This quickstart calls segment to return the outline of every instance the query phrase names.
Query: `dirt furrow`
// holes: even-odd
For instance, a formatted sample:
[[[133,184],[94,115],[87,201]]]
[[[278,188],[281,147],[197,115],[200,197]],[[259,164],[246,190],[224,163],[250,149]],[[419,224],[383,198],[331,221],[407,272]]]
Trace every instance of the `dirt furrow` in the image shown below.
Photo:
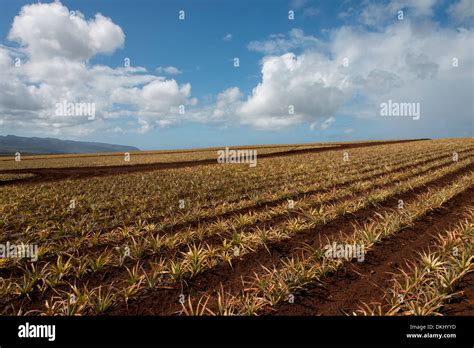
[[[388,170],[378,174],[366,176],[344,181],[327,188],[317,189],[291,194],[281,198],[259,202],[251,206],[240,208],[227,212],[208,217],[199,218],[192,221],[185,222],[176,224],[172,226],[166,227],[159,230],[159,235],[172,234],[176,233],[185,228],[191,227],[196,227],[200,224],[205,224],[238,215],[239,214],[247,214],[250,212],[258,212],[273,208],[285,202],[289,199],[296,201],[308,196],[330,192],[339,189],[344,188],[358,182],[370,179],[370,180],[374,180],[390,174],[396,174],[416,167],[421,166],[438,161],[447,155],[441,155],[441,156],[415,164],[408,164],[392,170]],[[429,171],[438,169],[450,164],[452,163],[445,163],[419,172],[420,175],[427,173]],[[464,154],[469,153],[469,156],[471,156],[470,150],[460,151],[459,154]]]
[[[455,291],[460,292],[460,294],[456,296],[448,303],[441,310],[442,314],[452,316],[474,316],[474,271],[466,275],[461,279],[456,288]]]
[[[70,179],[79,179],[89,177],[97,177],[129,173],[142,172],[167,169],[171,169],[217,164],[217,154],[215,159],[211,159],[177,162],[127,165],[115,166],[82,167],[72,168],[45,168],[23,169],[0,170],[0,174],[30,173],[36,175],[32,177],[7,181],[0,181],[0,186],[49,182]],[[311,153],[317,153],[329,151],[337,151],[362,147],[370,147],[391,144],[395,144],[418,141],[424,141],[430,139],[412,139],[408,140],[387,141],[379,142],[369,142],[350,144],[341,144],[337,146],[320,147],[312,149],[299,149],[258,155],[259,158],[269,158]]]
[[[454,197],[440,208],[430,212],[411,226],[380,242],[366,254],[364,262],[349,262],[336,272],[322,279],[320,285],[316,286],[301,296],[295,296],[294,304],[286,303],[270,313],[274,315],[341,315],[350,314],[358,309],[363,302],[368,304],[381,301],[386,288],[391,286],[392,273],[397,273],[398,268],[405,266],[407,260],[416,261],[420,251],[435,248],[436,235],[447,231],[463,218],[466,208],[474,205],[474,189],[471,187]]]
[[[320,246],[325,242],[324,237],[332,235],[348,235],[353,232],[352,223],[367,220],[375,215],[374,206],[368,206],[352,214],[340,217],[326,224],[300,232],[288,239],[269,244],[234,261],[232,265],[221,264],[204,272],[188,282],[186,288],[157,290],[130,303],[128,307],[123,306],[111,311],[111,314],[132,315],[168,315],[176,313],[181,308],[178,302],[179,295],[183,293],[198,297],[203,293],[213,294],[223,284],[228,292],[236,294],[242,289],[242,278],[252,275],[254,271],[259,269],[261,265],[268,267],[277,266],[283,257],[297,256],[301,251],[301,247],[305,244]],[[407,203],[416,198],[418,194],[437,187],[441,187],[452,182],[452,181],[473,170],[474,165],[470,164],[452,173],[435,180],[428,184],[408,192],[391,198],[385,201],[377,208],[377,212],[395,207],[400,199]]]
[[[202,224],[208,224],[223,219],[227,219],[240,214],[256,213],[276,207],[290,199],[297,201],[308,196],[330,192],[339,189],[344,188],[358,182],[370,179],[374,180],[390,174],[396,174],[423,165],[436,162],[448,155],[441,155],[415,164],[410,164],[378,174],[356,179],[346,180],[328,188],[311,190],[288,195],[277,199],[259,202],[250,206],[234,209],[224,213],[175,224],[158,229],[156,234],[161,236],[170,234],[171,235],[178,233],[184,229],[198,227]],[[108,242],[90,247],[81,248],[81,251],[92,252],[99,252],[108,247],[121,244],[124,240],[119,240],[112,243]],[[420,171],[415,175],[422,175],[428,172],[446,167],[452,163],[446,162]],[[209,241],[212,245],[223,239],[224,235],[210,236],[202,241]],[[344,197],[324,202],[327,204],[335,204],[351,197],[347,195]],[[459,151],[459,155],[466,155],[471,156],[470,150]],[[365,190],[358,190],[353,192],[353,194],[359,194],[365,192]],[[296,216],[298,212],[291,212],[286,217]],[[392,184],[374,186],[374,188],[383,188]],[[256,223],[254,227],[262,226],[267,222]],[[279,222],[283,219],[277,217],[274,223]],[[53,239],[55,240],[66,238],[70,238],[70,236],[62,237]],[[149,220],[148,223],[153,223],[158,222]],[[2,240],[5,240],[6,235]],[[48,261],[48,258],[43,259]]]
[[[104,282],[119,281],[123,278],[124,275],[123,268],[111,267],[106,271],[96,274],[92,274],[77,280],[77,285],[88,284],[91,286],[98,286]],[[49,298],[51,291],[47,291],[39,296],[33,296],[33,301],[26,304],[30,309],[40,307],[43,305],[45,300]],[[320,231],[316,231],[320,236],[327,235],[336,231],[338,223],[345,221],[347,217],[345,218],[340,218],[323,226],[325,234]],[[272,244],[272,255],[271,262],[275,262],[279,260],[279,254],[284,255],[286,249],[281,249],[282,245],[287,245],[286,241]],[[159,256],[166,259],[173,258],[176,253],[185,249],[179,248],[177,249],[169,250],[165,250],[159,255],[150,255],[150,257],[145,257],[148,259]],[[244,263],[237,258],[235,262],[237,269],[251,268],[252,263]],[[265,255],[265,248],[257,251],[255,258],[259,257],[268,261],[268,255]],[[217,236],[219,239],[212,238],[206,239],[206,242],[213,244],[218,244],[224,236]],[[8,275],[7,276],[8,270],[4,269],[1,275],[7,277],[15,276],[20,271],[18,270]],[[274,219],[270,222],[272,226],[282,222],[285,219],[282,218],[278,219]],[[330,201],[334,203],[338,202],[344,199],[352,198],[352,196],[351,195]],[[305,231],[307,232],[298,233],[298,236],[304,237],[312,231]],[[67,290],[67,287],[58,285],[57,290]],[[356,214],[361,217],[363,211],[370,211],[370,207]],[[24,301],[20,299],[14,299],[15,303],[24,303]],[[196,278],[197,283],[202,278],[202,274]],[[129,267],[133,266],[133,262],[131,261],[127,263]],[[241,286],[240,282],[234,282],[234,285]],[[218,270],[222,266],[218,266],[214,269]],[[362,193],[368,190],[358,192]],[[296,244],[298,239],[294,240]],[[346,233],[350,233],[348,229]],[[444,163],[443,167],[447,165]],[[263,225],[259,223],[257,225]]]

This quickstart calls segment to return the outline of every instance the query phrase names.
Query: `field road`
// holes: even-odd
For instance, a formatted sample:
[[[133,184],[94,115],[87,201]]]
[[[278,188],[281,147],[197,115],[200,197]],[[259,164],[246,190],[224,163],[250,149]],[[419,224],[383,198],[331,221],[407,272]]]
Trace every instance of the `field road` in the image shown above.
[[[7,181],[0,181],[0,186],[23,184],[31,184],[49,182],[70,179],[80,179],[90,177],[97,177],[140,172],[198,166],[217,164],[217,155],[215,159],[210,159],[187,161],[175,162],[128,165],[112,166],[78,167],[54,168],[11,169],[7,170],[0,170],[0,174],[20,174],[29,173],[35,176]],[[330,151],[337,151],[362,147],[368,147],[409,142],[430,140],[428,139],[410,139],[404,140],[352,143],[347,143],[334,146],[320,147],[309,149],[292,150],[258,155],[258,158],[280,157],[310,153],[314,153]]]

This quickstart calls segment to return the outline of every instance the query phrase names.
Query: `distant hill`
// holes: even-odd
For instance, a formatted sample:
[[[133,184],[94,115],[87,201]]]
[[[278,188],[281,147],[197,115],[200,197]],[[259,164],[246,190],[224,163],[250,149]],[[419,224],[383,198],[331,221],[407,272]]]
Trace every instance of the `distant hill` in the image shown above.
[[[20,137],[12,135],[5,136],[0,136],[0,154],[13,154],[17,152],[24,154],[64,154],[87,153],[110,152],[121,152],[140,151],[138,148],[130,146],[126,146],[103,143],[62,140],[54,138],[24,137]]]

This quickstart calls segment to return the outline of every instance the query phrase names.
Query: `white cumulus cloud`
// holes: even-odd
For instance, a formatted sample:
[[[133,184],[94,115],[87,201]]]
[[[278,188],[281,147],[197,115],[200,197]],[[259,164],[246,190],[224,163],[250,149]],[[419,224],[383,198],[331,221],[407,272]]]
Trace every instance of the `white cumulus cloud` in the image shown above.
[[[173,79],[168,79],[148,73],[145,68],[132,66],[113,68],[102,65],[90,65],[89,60],[99,54],[111,54],[124,45],[125,35],[120,27],[110,19],[101,14],[97,14],[88,20],[80,11],[71,11],[58,1],[53,3],[25,5],[14,19],[8,36],[9,40],[17,42],[21,48],[15,49],[5,46],[0,46],[0,108],[4,129],[15,129],[19,127],[37,132],[54,133],[61,132],[73,135],[81,135],[101,129],[107,129],[107,119],[121,117],[135,117],[138,132],[171,124],[180,120],[179,106],[195,105],[198,101],[191,97],[191,85],[187,83],[180,85]],[[64,101],[75,103],[94,103],[97,114],[93,121],[86,117],[57,115],[55,105]],[[176,68],[170,66],[163,69],[166,74],[176,74],[181,72]]]
[[[63,57],[70,60],[84,61],[97,54],[113,52],[124,45],[125,36],[121,28],[115,24],[108,18],[96,13],[95,18],[87,21],[81,12],[76,12],[72,15],[68,9],[58,2],[47,4],[35,4],[24,6],[21,10],[20,14],[15,17],[8,36],[9,40],[16,41],[25,46],[30,58],[38,60],[56,57]]]
[[[402,21],[395,20],[375,30],[358,26],[344,26],[329,31],[329,39],[320,45],[320,39],[292,30],[288,35],[280,34],[272,35],[266,42],[250,43],[249,48],[267,54],[262,59],[261,80],[248,95],[233,102],[235,109],[233,116],[243,123],[258,129],[283,129],[289,126],[305,123],[312,125],[320,124],[322,129],[327,129],[339,114],[366,120],[380,117],[380,104],[390,99],[402,102],[417,102],[421,104],[422,115],[415,127],[440,130],[448,124],[454,129],[472,128],[473,94],[474,58],[472,54],[473,32],[471,28],[456,28],[443,27],[429,19],[419,22],[407,18]],[[395,8],[407,6],[419,16],[429,16],[436,1],[422,1],[416,4],[393,0],[389,5]],[[413,124],[399,122],[390,126],[409,131],[413,129]],[[290,52],[298,48],[303,48],[301,53]]]

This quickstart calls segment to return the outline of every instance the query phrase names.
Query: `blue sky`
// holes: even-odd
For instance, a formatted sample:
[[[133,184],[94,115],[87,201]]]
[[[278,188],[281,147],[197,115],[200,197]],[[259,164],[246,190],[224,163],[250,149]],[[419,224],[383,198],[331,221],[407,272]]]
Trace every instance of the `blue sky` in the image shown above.
[[[20,55],[26,70],[15,76],[19,83],[5,87],[0,103],[0,134],[11,134],[109,142],[136,146],[142,149],[160,149],[274,143],[294,143],[425,137],[464,137],[473,135],[473,78],[472,50],[465,50],[466,44],[472,44],[472,2],[423,0],[415,4],[403,0],[381,1],[299,1],[259,0],[228,1],[208,0],[197,1],[99,0],[61,1],[61,8],[81,11],[84,23],[92,21],[98,12],[107,17],[114,26],[104,26],[103,32],[110,30],[99,43],[81,46],[85,39],[95,42],[92,33],[78,39],[79,50],[94,46],[94,53],[86,53],[83,61],[59,57],[65,50],[38,47],[38,42],[54,42],[71,47],[55,25],[41,19],[40,8],[31,7],[29,22],[24,18],[13,24],[13,19],[29,1],[1,1],[0,22],[1,47],[11,60]],[[76,81],[88,74],[95,76],[94,67],[106,66],[112,69],[122,69],[125,58],[129,58],[132,67],[141,67],[144,71],[127,73],[120,85],[111,85],[110,90],[103,91],[97,83],[80,90],[78,84],[52,79],[36,70],[57,59],[62,63],[48,69],[62,77],[78,67]],[[49,114],[58,90],[70,99],[85,95],[99,98],[96,121],[88,122],[84,118],[62,121]],[[422,116],[417,123],[411,118],[380,118],[379,103],[388,99],[421,103]],[[173,81],[179,89],[189,83],[190,91],[180,90],[167,91],[163,85],[152,92],[149,101],[144,90],[159,77]],[[14,107],[8,96],[23,91],[32,100],[26,117]],[[186,105],[186,115],[169,112],[175,106],[166,104],[167,97]],[[439,99],[452,91],[451,85],[463,90],[448,99],[456,101],[453,105]],[[462,57],[460,67],[453,71],[449,65],[453,57]],[[349,70],[340,70],[344,54],[350,58]],[[439,52],[440,45],[455,40],[447,52]],[[295,115],[285,115],[289,103],[295,103]],[[180,74],[166,74],[164,67],[176,67]],[[288,10],[295,10],[295,20],[288,20]],[[398,10],[404,10],[404,21],[397,20]],[[179,10],[185,10],[184,22],[177,18]],[[137,76],[148,76],[139,82],[128,82]],[[38,26],[38,37],[30,34],[34,26]],[[234,57],[239,57],[240,67],[233,67]],[[117,26],[123,33],[123,39],[114,31]],[[115,39],[116,43],[111,50],[107,45]],[[152,103],[163,98],[158,107]],[[105,80],[112,71],[100,76]],[[89,100],[76,98],[75,103]],[[253,91],[260,83],[261,91]],[[26,86],[19,91],[17,84]]]

